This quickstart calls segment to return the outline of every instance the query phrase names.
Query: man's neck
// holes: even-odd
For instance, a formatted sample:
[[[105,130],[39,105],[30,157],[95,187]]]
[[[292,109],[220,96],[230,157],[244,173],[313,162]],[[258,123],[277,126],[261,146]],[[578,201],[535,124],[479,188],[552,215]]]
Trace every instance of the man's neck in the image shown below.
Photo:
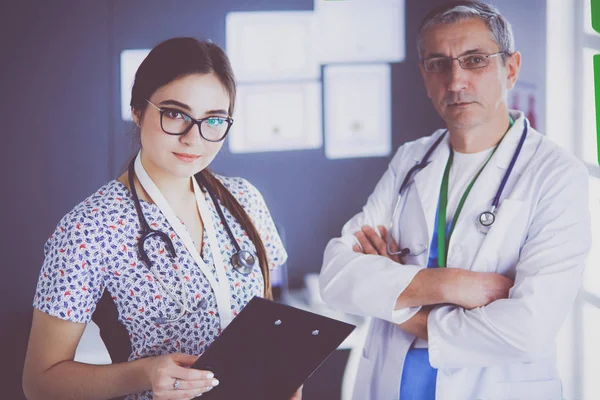
[[[498,115],[493,119],[477,126],[464,128],[456,127],[449,127],[450,141],[452,147],[456,152],[463,153],[476,153],[484,151],[497,145],[510,127],[510,122],[508,113],[498,113]]]

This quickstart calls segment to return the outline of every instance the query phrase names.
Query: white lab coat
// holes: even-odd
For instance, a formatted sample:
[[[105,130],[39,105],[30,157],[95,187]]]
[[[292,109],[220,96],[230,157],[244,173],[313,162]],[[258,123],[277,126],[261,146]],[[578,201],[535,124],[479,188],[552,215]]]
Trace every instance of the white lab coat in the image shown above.
[[[585,166],[574,157],[531,128],[502,196],[495,223],[486,235],[478,231],[475,222],[481,212],[489,209],[521,136],[524,119],[522,112],[510,111],[515,123],[476,182],[465,203],[449,244],[448,267],[500,273],[515,280],[508,297],[469,311],[454,305],[439,305],[432,310],[428,319],[429,354],[431,365],[438,369],[436,400],[562,400],[561,382],[555,365],[555,338],[573,303],[580,286],[584,261],[591,244],[590,219],[588,204],[588,174]],[[385,257],[353,253],[354,234],[364,225],[388,227],[400,184],[410,168],[423,158],[426,151],[445,130],[438,130],[432,135],[401,146],[361,212],[344,225],[341,237],[332,239],[326,247],[320,281],[322,298],[331,306],[345,312],[373,317],[358,370],[353,399],[358,400],[398,400],[404,358],[415,338],[393,324],[406,321],[418,311],[419,307],[393,311],[396,299],[409,284],[417,272],[427,265],[428,253],[405,258],[400,265]],[[447,135],[430,157],[431,163],[416,175],[406,194],[406,202],[400,224],[393,234],[396,239],[402,230],[402,247],[423,248],[431,242],[441,179],[449,154],[449,144]]]

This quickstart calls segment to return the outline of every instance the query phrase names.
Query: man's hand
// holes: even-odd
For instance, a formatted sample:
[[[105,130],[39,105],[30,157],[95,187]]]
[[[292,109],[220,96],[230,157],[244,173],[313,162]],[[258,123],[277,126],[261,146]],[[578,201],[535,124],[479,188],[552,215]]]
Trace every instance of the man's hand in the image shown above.
[[[385,256],[393,261],[400,263],[400,259],[398,255],[389,255],[387,251],[387,243],[388,233],[385,227],[381,226],[378,226],[379,234],[370,226],[363,226],[361,231],[355,233],[355,237],[359,240],[360,245],[357,244],[353,246],[353,251],[366,254]],[[398,247],[393,238],[390,238],[390,250],[393,252],[398,252]]]
[[[449,303],[458,305],[466,309],[471,309],[484,306],[496,300],[508,297],[509,291],[515,282],[497,273],[477,272],[455,268],[446,268],[442,271],[437,269],[422,271],[416,277],[423,273],[429,275],[440,275],[434,281],[415,291],[420,293],[433,285],[441,289],[443,299],[439,299],[439,303]],[[387,245],[388,231],[382,226],[378,226],[379,235],[371,226],[363,226],[361,231],[354,233],[360,244],[354,245],[353,250],[360,253],[383,256],[400,263],[399,255],[391,256],[387,253]],[[390,238],[390,250],[397,253],[398,247],[394,240]],[[396,309],[420,305],[424,305],[428,303],[406,304],[402,303],[401,307],[397,305]],[[416,289],[410,286],[404,291],[409,293],[411,289]]]
[[[454,279],[451,285],[446,286],[447,297],[451,303],[458,305],[466,309],[471,309],[488,305],[490,303],[499,299],[508,298],[510,288],[514,285],[514,281],[497,273],[477,272],[463,270],[459,270]]]
[[[415,315],[408,320],[402,323],[396,325],[400,328],[406,332],[426,341],[428,340],[428,336],[427,323],[428,316],[431,310],[431,306],[423,306]]]

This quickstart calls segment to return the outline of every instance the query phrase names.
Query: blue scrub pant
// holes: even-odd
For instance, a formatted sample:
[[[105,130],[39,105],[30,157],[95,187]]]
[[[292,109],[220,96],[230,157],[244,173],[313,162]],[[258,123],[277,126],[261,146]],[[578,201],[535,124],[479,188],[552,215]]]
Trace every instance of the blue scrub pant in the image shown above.
[[[404,364],[400,387],[400,393],[399,400],[435,400],[435,396],[437,369],[430,366],[429,359],[428,349],[412,348],[408,352]]]

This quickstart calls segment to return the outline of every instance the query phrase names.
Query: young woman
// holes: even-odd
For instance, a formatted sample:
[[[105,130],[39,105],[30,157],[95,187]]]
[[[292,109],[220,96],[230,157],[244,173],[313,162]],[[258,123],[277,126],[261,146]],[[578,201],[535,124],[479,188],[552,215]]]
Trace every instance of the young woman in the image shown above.
[[[287,256],[264,201],[257,189],[245,180],[214,175],[207,168],[219,151],[231,125],[236,90],[232,69],[224,52],[214,44],[189,38],[177,38],[163,42],[153,49],[137,70],[133,87],[131,104],[133,119],[140,129],[141,149],[124,174],[102,187],[65,216],[47,242],[34,302],[34,314],[23,379],[24,391],[29,399],[106,399],[123,396],[129,399],[192,399],[210,390],[220,383],[212,372],[188,368],[254,295],[270,297],[269,270],[282,264]],[[128,331],[132,350],[128,362],[99,366],[73,362],[75,351],[84,329],[104,291],[109,292],[117,308],[120,321]],[[301,398],[300,389],[293,398]]]

